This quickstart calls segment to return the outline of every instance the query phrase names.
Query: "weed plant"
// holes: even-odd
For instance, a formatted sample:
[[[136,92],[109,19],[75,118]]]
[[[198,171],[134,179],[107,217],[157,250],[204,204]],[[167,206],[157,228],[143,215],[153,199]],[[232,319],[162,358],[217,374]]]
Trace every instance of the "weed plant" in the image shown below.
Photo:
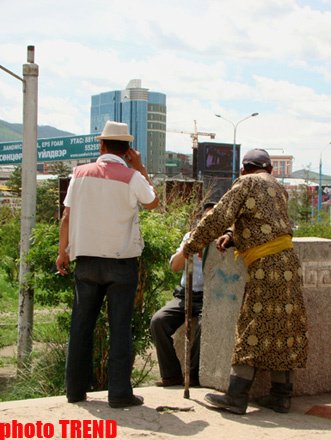
[[[57,396],[65,394],[64,378],[65,366],[65,358],[67,343],[67,335],[46,327],[46,332],[38,332],[37,339],[47,341],[40,349],[35,349],[29,358],[21,368],[17,370],[17,376],[15,380],[11,381],[7,388],[2,391],[1,400],[3,401],[29,399],[50,396]]]
[[[8,281],[7,275],[4,271],[0,269],[0,348],[16,344],[17,340],[17,326],[18,300],[18,286]]]

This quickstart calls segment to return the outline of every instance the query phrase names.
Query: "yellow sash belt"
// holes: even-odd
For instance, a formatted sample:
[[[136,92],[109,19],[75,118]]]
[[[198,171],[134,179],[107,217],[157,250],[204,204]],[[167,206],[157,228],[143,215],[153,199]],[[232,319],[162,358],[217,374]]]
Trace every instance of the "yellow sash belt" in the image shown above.
[[[291,235],[287,234],[279,237],[271,241],[261,245],[248,249],[243,252],[235,251],[235,259],[237,259],[239,255],[243,258],[247,266],[251,264],[256,260],[265,256],[275,254],[280,252],[286,249],[292,249],[293,247],[292,239]]]

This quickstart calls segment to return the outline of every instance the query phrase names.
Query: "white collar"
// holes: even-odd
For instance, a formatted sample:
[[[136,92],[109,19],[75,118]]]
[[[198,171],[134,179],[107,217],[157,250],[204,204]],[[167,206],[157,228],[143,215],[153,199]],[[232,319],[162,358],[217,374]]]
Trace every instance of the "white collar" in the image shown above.
[[[127,167],[127,165],[125,161],[120,157],[114,154],[106,153],[108,154],[104,154],[98,157],[97,162],[108,162],[119,163]]]

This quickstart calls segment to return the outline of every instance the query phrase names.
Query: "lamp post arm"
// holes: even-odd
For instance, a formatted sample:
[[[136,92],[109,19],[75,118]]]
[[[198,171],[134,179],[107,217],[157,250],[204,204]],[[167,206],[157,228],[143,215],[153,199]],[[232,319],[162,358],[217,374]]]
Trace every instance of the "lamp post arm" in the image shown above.
[[[235,126],[235,128],[242,122],[252,117],[252,115],[250,115],[246,117],[238,122],[237,123]]]
[[[236,138],[237,128],[240,123],[252,117],[254,117],[258,115],[258,113],[252,113],[252,114],[239,121],[235,124],[231,121],[218,114],[215,114],[215,116],[220,118],[223,119],[228,122],[233,126],[234,130],[233,152],[232,164],[233,165],[232,174],[232,183],[233,183],[235,179],[236,169]]]
[[[12,72],[8,69],[7,70],[4,66],[0,65],[0,69],[4,71],[17,79],[24,83],[25,81],[25,79],[24,79]]]
[[[238,124],[234,124],[233,122],[222,116],[217,114],[214,115],[230,123],[233,127],[235,129]]]

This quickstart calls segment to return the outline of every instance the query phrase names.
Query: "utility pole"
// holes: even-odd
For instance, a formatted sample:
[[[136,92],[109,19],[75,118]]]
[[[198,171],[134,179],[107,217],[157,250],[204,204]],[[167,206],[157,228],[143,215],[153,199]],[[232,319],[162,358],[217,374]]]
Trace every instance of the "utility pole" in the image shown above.
[[[26,260],[29,251],[31,234],[32,230],[35,225],[36,211],[36,182],[37,160],[37,124],[38,102],[38,82],[39,68],[34,62],[34,46],[28,46],[27,51],[27,64],[23,64],[23,132],[22,155],[22,190],[21,223],[20,260],[20,276],[19,280],[20,286],[19,296],[18,327],[17,362],[20,367],[32,350],[33,309],[34,291],[27,285],[31,270]]]

